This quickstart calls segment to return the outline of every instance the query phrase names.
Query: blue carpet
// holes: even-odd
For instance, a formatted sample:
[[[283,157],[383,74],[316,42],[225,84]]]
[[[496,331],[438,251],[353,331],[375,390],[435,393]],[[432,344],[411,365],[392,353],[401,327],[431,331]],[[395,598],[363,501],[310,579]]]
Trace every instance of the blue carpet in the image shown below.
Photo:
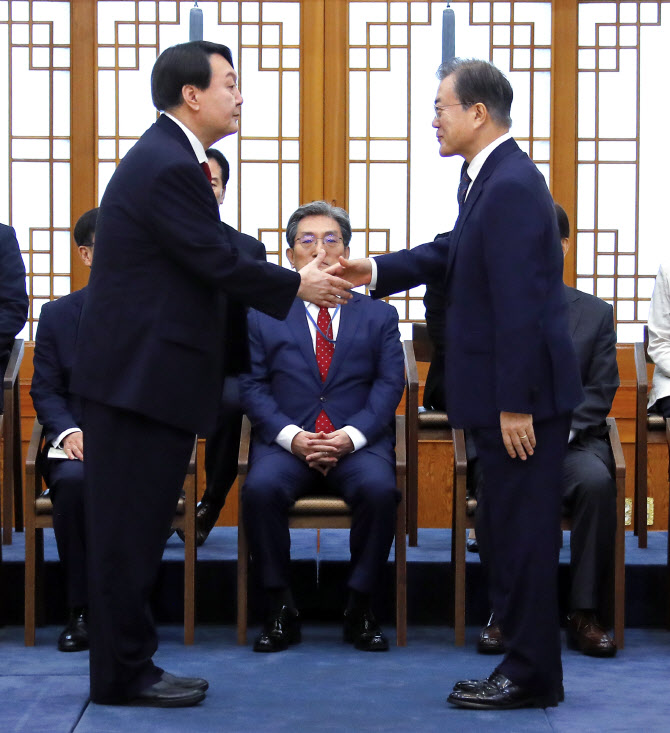
[[[0,653],[3,662],[0,674],[0,729],[5,733],[61,733],[170,733],[227,731],[234,733],[345,731],[378,731],[404,733],[443,731],[475,733],[521,732],[583,733],[607,731],[666,732],[670,718],[669,672],[670,668],[670,633],[662,630],[627,630],[627,648],[612,660],[590,659],[572,651],[564,651],[566,701],[557,708],[496,713],[460,710],[445,704],[446,695],[457,678],[486,676],[495,662],[474,652],[475,628],[468,628],[468,646],[458,649],[453,646],[453,632],[447,628],[410,627],[407,648],[392,647],[388,654],[364,654],[341,642],[339,625],[306,625],[303,643],[283,653],[271,655],[254,654],[249,647],[237,647],[233,627],[198,627],[194,647],[183,647],[179,627],[160,627],[161,645],[155,661],[173,672],[208,677],[211,686],[205,701],[195,708],[168,710],[87,705],[87,654],[62,654],[55,650],[56,627],[38,629],[38,647],[24,649],[21,628],[0,628]]]

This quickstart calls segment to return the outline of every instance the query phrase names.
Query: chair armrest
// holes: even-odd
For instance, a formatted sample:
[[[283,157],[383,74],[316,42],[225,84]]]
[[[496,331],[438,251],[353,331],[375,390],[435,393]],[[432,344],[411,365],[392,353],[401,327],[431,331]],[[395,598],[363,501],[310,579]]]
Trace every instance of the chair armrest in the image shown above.
[[[34,475],[36,463],[39,453],[40,445],[42,437],[43,429],[37,418],[35,418],[33,425],[32,433],[27,452],[26,465],[26,475]]]
[[[198,439],[197,434],[194,440],[193,450],[190,457],[188,466],[187,471],[187,475],[193,475],[196,473],[197,461],[197,453]]]
[[[251,426],[248,417],[244,414],[242,421],[240,440],[240,444],[238,456],[238,475],[242,476],[247,474],[248,470],[248,466]]]
[[[643,394],[646,399],[648,388],[647,363],[645,353],[644,343],[640,342],[636,342],[634,345],[634,357],[636,376],[637,390],[639,394]]]
[[[613,453],[615,463],[616,475],[618,477],[625,477],[625,472],[626,468],[624,455],[615,418],[613,417],[608,417],[607,422],[609,433],[610,442]]]
[[[405,340],[403,343],[403,352],[406,376],[406,380],[409,391],[418,393],[418,384],[419,386],[418,372],[413,345],[413,341],[409,340]]]
[[[15,339],[10,354],[3,382],[3,390],[11,390],[14,386],[19,376],[19,372],[24,353],[24,339]]]
[[[670,451],[670,418],[666,418],[666,439],[668,443],[669,449]]]
[[[463,429],[458,429],[452,428],[452,432],[454,451],[454,466],[457,474],[467,474],[467,458],[464,433]]]
[[[406,444],[405,421],[405,417],[401,415],[396,415],[396,444],[395,448],[396,460],[396,471],[401,474],[406,476]]]

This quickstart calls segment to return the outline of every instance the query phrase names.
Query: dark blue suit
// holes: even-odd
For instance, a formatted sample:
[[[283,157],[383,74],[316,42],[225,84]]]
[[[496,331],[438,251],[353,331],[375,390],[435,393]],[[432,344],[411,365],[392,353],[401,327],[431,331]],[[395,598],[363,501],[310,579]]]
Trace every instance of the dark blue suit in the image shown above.
[[[561,488],[560,474],[568,438],[570,412],[583,398],[574,350],[570,338],[562,276],[563,261],[553,202],[540,172],[512,139],[493,149],[473,183],[453,231],[429,244],[376,259],[378,270],[376,298],[423,283],[435,283],[445,290],[445,377],[446,407],[452,425],[472,429],[488,492],[485,530],[492,548],[491,585],[492,604],[510,650],[497,669],[516,683],[537,694],[556,694],[562,678],[557,590]],[[532,414],[537,446],[530,460],[510,459],[503,445],[499,423],[501,411]]]
[[[9,356],[16,334],[20,332],[25,324],[28,311],[28,298],[26,293],[25,268],[13,227],[0,224],[0,383],[4,377]],[[0,414],[3,409],[3,393],[0,388]]]
[[[162,115],[125,156],[106,188],[97,218],[95,255],[85,307],[82,312],[72,376],[72,390],[85,398],[87,507],[89,566],[91,700],[101,703],[123,703],[160,679],[162,671],[151,662],[158,642],[149,607],[149,600],[196,434],[207,434],[216,425],[226,359],[237,345],[225,343],[227,295],[281,319],[288,312],[299,286],[299,275],[247,256],[236,231],[221,227],[216,199],[187,138],[175,123]]]
[[[81,399],[70,391],[70,378],[80,316],[86,293],[85,288],[46,304],[41,309],[33,360],[34,372],[30,391],[39,422],[44,426],[46,442],[45,452],[64,431],[74,427],[84,430]],[[78,460],[49,459],[43,454],[42,462],[46,484],[49,488],[54,508],[53,517],[54,531],[60,557],[66,571],[68,607],[88,606],[86,570],[84,499],[84,464]]]
[[[399,337],[397,312],[385,303],[357,294],[340,312],[340,322],[333,358],[325,383],[321,381],[303,302],[296,299],[285,322],[279,323],[253,310],[249,315],[249,333],[252,363],[251,372],[240,376],[242,404],[252,423],[251,467],[242,492],[243,514],[253,558],[258,563],[263,586],[268,589],[289,587],[290,541],[287,518],[288,509],[302,494],[322,491],[339,493],[353,508],[351,539],[352,570],[348,586],[357,591],[370,593],[376,585],[393,541],[396,502],[394,440],[395,411],[404,390],[403,356]],[[342,458],[325,477],[275,442],[275,438],[284,427],[293,424],[313,433],[320,409],[324,409],[337,431],[348,424],[363,432],[368,442],[365,447]]]

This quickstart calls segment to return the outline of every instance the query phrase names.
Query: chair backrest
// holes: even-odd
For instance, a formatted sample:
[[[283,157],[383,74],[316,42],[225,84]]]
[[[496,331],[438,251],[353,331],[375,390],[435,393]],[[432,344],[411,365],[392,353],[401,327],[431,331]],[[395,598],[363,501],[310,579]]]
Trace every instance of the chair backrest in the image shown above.
[[[419,362],[430,362],[433,356],[434,350],[433,344],[430,338],[426,323],[412,323],[412,337],[415,359]]]

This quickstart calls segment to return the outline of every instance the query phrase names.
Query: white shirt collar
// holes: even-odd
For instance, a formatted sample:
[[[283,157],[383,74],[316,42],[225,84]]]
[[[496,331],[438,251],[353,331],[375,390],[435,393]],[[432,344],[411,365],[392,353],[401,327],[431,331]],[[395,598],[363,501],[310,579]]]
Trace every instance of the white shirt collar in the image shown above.
[[[164,112],[162,113],[180,127],[188,139],[193,149],[199,163],[207,162],[207,157],[205,153],[205,150],[202,144],[192,131],[179,120],[169,113]]]
[[[481,170],[488,157],[499,145],[512,138],[512,134],[510,132],[506,132],[492,142],[478,153],[472,160],[467,168],[467,172],[472,182],[473,182]]]

